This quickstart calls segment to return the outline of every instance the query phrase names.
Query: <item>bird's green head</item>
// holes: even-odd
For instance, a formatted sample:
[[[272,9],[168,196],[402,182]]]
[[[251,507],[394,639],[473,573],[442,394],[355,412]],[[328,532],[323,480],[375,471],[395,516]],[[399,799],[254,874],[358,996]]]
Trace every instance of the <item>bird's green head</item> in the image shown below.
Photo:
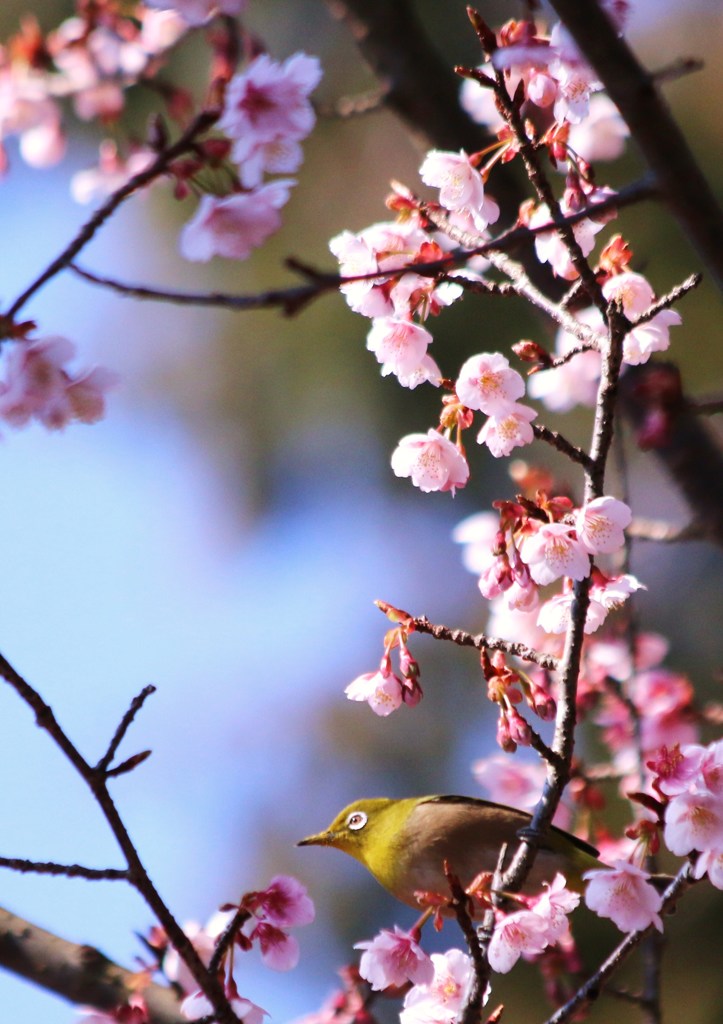
[[[399,800],[384,798],[369,798],[356,801],[344,808],[324,831],[304,838],[297,845],[301,846],[312,845],[329,846],[341,850],[357,859],[379,878],[385,875],[388,861],[392,858],[395,845],[409,815],[419,801],[418,798]]]

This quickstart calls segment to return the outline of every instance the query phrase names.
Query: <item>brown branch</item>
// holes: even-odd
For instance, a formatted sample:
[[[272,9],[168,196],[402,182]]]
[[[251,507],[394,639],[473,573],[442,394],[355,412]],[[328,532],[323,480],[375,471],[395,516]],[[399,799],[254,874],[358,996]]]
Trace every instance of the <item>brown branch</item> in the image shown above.
[[[62,270],[66,269],[82,249],[88,244],[103,225],[129,196],[165,173],[172,162],[190,150],[198,137],[210,128],[218,118],[220,112],[204,110],[198,115],[174,144],[163,150],[148,167],[132,177],[111,195],[94,213],[71,242],[25,290],[12,304],[1,319],[3,327],[13,324],[17,314],[33,295]]]
[[[202,307],[217,307],[233,311],[244,311],[280,307],[285,315],[291,316],[299,312],[315,299],[325,293],[337,290],[344,279],[339,275],[316,272],[313,283],[284,289],[273,289],[251,295],[241,296],[215,292],[209,293],[186,292],[148,287],[119,281],[115,279],[97,275],[73,263],[68,266],[72,271],[90,283],[107,288],[121,295],[142,300],[162,301],[180,305],[190,305]]]
[[[363,57],[384,90],[386,106],[402,120],[420,149],[465,150],[471,154],[495,140],[484,128],[472,121],[459,104],[459,79],[442,59],[430,40],[416,12],[415,4],[409,0],[326,0],[333,15],[346,23]],[[524,197],[524,184],[512,173],[500,178],[496,196],[507,222],[515,218],[519,204]]]
[[[670,308],[690,291],[698,287],[702,280],[702,275],[697,273],[691,275],[678,286],[672,289],[653,304],[635,319],[631,321],[633,327],[647,322],[654,318],[660,311]]]
[[[111,740],[106,752],[96,766],[96,771],[103,772],[107,770],[121,743],[127,731],[148,697],[155,693],[156,689],[153,685],[148,685],[133,699],[129,708],[124,715]]]
[[[47,732],[71,763],[93,794],[125,858],[128,868],[128,880],[143,898],[156,917],[201,989],[211,1002],[221,1024],[237,1024],[238,1018],[231,1009],[221,984],[217,978],[209,973],[197,952],[154,886],[109,793],[105,773],[90,766],[60,726],[51,709],[43,700],[37,691],[27,683],[4,657],[0,654],[0,675],[16,692],[35,713],[37,724]]]
[[[452,896],[451,907],[466,941],[474,967],[475,979],[462,1014],[459,1020],[461,1024],[478,1024],[489,982],[490,970],[486,954],[482,946],[468,909],[470,900],[459,880],[445,861],[445,874]]]
[[[642,66],[625,41],[618,36],[612,24],[595,0],[551,0],[551,4],[604,84],[607,92],[620,111],[654,175],[664,200],[718,283],[723,289],[723,213],[667,105],[658,92],[652,77]]]
[[[538,439],[547,443],[578,464],[589,469],[592,463],[589,455],[581,449],[573,445],[559,432],[538,424],[533,424],[532,429],[534,434]]]
[[[125,1003],[136,992],[141,991],[150,1012],[150,1024],[184,1024],[174,990],[152,983],[142,983],[139,975],[126,970],[109,960],[95,948],[63,939],[5,910],[0,907],[0,966],[73,1003],[90,1005],[102,1010],[110,1011]]]
[[[249,911],[241,907],[236,912],[217,942],[208,967],[209,972],[215,974],[220,968],[227,952],[234,940],[241,927],[250,919],[251,915]]]
[[[88,282],[111,290],[125,297],[185,305],[216,307],[237,311],[280,307],[286,315],[294,316],[319,296],[338,289],[345,282],[402,276],[407,268],[400,268],[347,277],[320,270],[290,256],[285,262],[290,269],[306,277],[309,284],[242,296],[214,292],[210,293],[182,292],[139,285],[96,274],[78,265],[74,260],[68,263],[68,268]],[[529,244],[536,234],[549,230],[547,226],[533,228],[518,226],[505,231],[492,241],[477,235],[470,235],[449,225],[449,235],[466,247],[450,253],[441,260],[410,264],[408,270],[419,275],[444,279],[452,268],[465,264],[472,256],[516,250]],[[652,198],[654,193],[649,183],[642,179],[602,202],[576,212],[564,218],[565,223],[572,225],[590,214],[616,209]],[[454,282],[472,290],[501,291],[500,286],[482,284],[478,286],[461,278],[453,278]],[[587,329],[571,317],[561,323],[579,338]],[[440,211],[434,214],[441,222],[446,220]]]
[[[22,873],[32,873],[73,878],[82,878],[88,880],[116,880],[129,881],[128,870],[111,868],[98,869],[86,867],[78,864],[65,865],[53,862],[43,862],[33,861],[21,858],[12,858],[0,856],[0,866]]]
[[[450,641],[458,645],[490,650],[499,650],[550,670],[558,669],[559,663],[557,657],[539,652],[525,644],[488,636],[482,633],[474,635],[460,629],[451,629],[445,626],[431,623],[425,616],[410,618],[417,632],[430,635],[438,639]]]
[[[568,1002],[549,1017],[545,1024],[565,1024],[574,1018],[580,1008],[598,998],[605,986],[607,981],[629,956],[654,929],[654,924],[647,928],[628,934],[588,980],[582,985]],[[671,912],[682,894],[692,883],[689,873],[689,865],[685,864],[666,891],[662,907],[661,914]]]

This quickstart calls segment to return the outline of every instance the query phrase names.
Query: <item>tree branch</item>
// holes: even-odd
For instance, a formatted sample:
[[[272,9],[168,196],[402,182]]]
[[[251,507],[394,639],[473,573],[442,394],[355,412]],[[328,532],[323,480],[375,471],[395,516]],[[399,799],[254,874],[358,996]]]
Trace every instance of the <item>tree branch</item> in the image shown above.
[[[658,92],[652,76],[642,66],[625,41],[618,36],[611,22],[595,0],[550,0],[551,4],[602,81],[609,95],[620,111],[654,175],[662,197],[716,280],[719,288],[723,289],[723,213],[667,105]]]
[[[76,1004],[85,1004],[109,1011],[125,1003],[135,992],[141,992],[149,1009],[151,1024],[184,1024],[174,990],[152,983],[143,984],[139,975],[126,970],[109,960],[95,948],[70,942],[0,908],[0,966]]]
[[[541,653],[524,644],[482,634],[473,635],[461,629],[451,629],[443,625],[437,625],[430,622],[425,616],[411,618],[415,631],[430,635],[438,639],[448,640],[461,646],[469,646],[478,649],[499,650],[550,670],[555,670],[559,665],[559,660],[551,655]]]

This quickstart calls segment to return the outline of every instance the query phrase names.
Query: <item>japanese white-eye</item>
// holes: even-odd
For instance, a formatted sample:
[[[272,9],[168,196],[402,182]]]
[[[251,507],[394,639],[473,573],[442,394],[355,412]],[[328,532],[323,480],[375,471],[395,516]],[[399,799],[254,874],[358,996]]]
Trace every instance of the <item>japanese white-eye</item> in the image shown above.
[[[416,893],[450,894],[444,871],[445,860],[465,888],[482,872],[495,870],[502,844],[508,843],[514,849],[519,831],[530,826],[531,816],[523,811],[480,799],[461,796],[425,796],[401,799],[373,798],[359,800],[345,807],[324,831],[301,840],[297,845],[317,845],[338,848],[359,860],[383,887],[404,903],[419,908]],[[571,888],[581,888],[581,872],[600,866],[596,849],[582,840],[555,827],[550,827],[540,845],[524,890],[539,889],[542,881],[551,881],[558,871],[564,874]]]

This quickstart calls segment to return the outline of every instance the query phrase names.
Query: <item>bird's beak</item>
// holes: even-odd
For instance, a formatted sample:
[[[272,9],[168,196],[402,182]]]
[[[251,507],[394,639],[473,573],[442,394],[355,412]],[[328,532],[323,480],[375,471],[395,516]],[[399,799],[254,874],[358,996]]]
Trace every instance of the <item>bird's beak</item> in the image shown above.
[[[335,834],[328,830],[305,838],[296,843],[297,846],[319,845],[323,846],[328,845],[333,845],[335,838]]]

